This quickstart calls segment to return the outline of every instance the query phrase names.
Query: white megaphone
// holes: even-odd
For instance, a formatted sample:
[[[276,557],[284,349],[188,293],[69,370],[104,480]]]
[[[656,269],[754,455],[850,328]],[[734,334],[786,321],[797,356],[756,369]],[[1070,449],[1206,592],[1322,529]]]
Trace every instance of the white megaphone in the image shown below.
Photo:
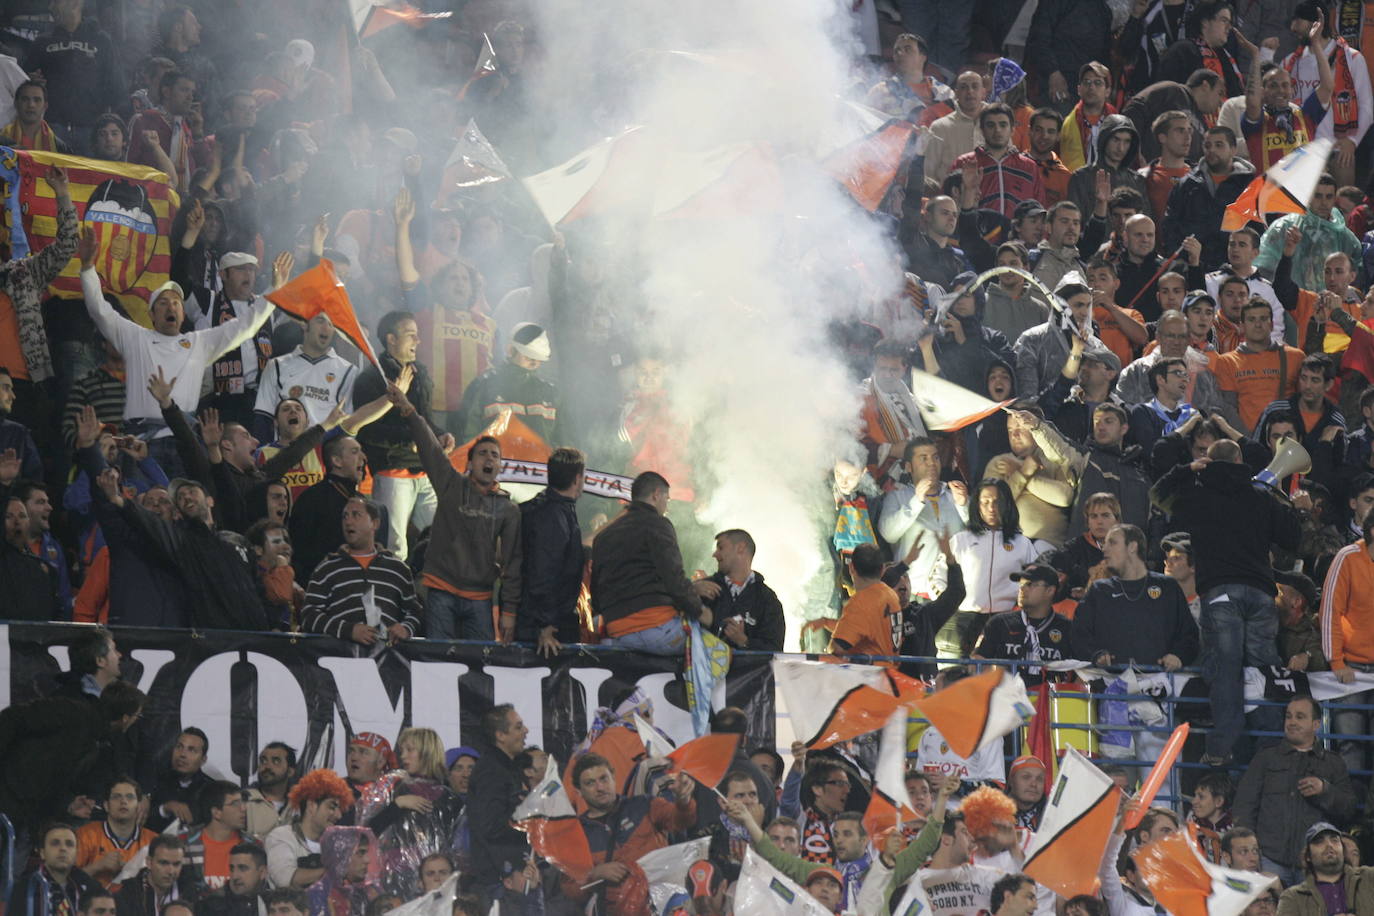
[[[1256,482],[1262,483],[1274,489],[1279,489],[1279,482],[1293,474],[1306,474],[1311,470],[1312,464],[1310,454],[1296,439],[1286,436],[1279,440],[1273,459],[1267,467],[1251,479]]]

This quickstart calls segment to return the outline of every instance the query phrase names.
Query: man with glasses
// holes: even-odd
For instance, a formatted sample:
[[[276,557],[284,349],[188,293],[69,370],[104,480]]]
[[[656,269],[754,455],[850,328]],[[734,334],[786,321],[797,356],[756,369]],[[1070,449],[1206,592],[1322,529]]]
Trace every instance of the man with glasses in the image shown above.
[[[1153,396],[1149,401],[1136,404],[1131,411],[1129,425],[1131,440],[1141,447],[1144,454],[1151,454],[1154,444],[1160,437],[1175,431],[1190,419],[1197,411],[1187,400],[1187,390],[1191,379],[1185,359],[1174,357],[1165,357],[1156,361],[1149,371],[1148,378],[1152,386]]]
[[[1104,118],[1117,112],[1116,108],[1107,102],[1110,72],[1104,64],[1092,60],[1081,67],[1078,74],[1078,100],[1061,124],[1059,155],[1065,167],[1071,172],[1096,162],[1100,126]]]
[[[831,833],[832,825],[836,817],[845,811],[851,783],[847,770],[838,763],[816,763],[808,774],[812,795],[812,803],[804,809],[802,819],[802,840],[801,855],[806,860],[817,864],[833,865],[835,861],[835,851]]]
[[[1161,359],[1181,359],[1189,375],[1184,401],[1210,413],[1220,410],[1231,423],[1239,422],[1222,399],[1215,376],[1207,367],[1207,356],[1190,346],[1191,332],[1188,320],[1183,313],[1171,310],[1163,313],[1156,326],[1157,348],[1128,365],[1117,380],[1115,392],[1125,404],[1142,405],[1149,403],[1155,394],[1150,372]],[[1188,301],[1199,300],[1208,301],[1210,297],[1200,291],[1194,291]],[[1131,418],[1132,432],[1136,430],[1134,414]]]

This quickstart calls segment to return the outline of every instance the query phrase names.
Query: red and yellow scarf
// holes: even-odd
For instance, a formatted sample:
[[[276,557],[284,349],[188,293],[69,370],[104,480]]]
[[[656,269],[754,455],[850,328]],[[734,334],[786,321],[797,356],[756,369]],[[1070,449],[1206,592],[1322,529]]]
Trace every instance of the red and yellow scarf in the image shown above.
[[[1330,104],[1333,115],[1333,131],[1337,137],[1344,137],[1358,128],[1358,101],[1347,52],[1347,42],[1338,36],[1333,43],[1333,49],[1328,58],[1333,72],[1334,83]],[[1294,72],[1298,61],[1306,49],[1302,49],[1289,57],[1284,63],[1291,76]]]
[[[40,121],[36,130],[33,134],[25,135],[17,119],[5,126],[0,133],[0,139],[20,149],[57,152],[57,139],[54,133],[46,121]]]

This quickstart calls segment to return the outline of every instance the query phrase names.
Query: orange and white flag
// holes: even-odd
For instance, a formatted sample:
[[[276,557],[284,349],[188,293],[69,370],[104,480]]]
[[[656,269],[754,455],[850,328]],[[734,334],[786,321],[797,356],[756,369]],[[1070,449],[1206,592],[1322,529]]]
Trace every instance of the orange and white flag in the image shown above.
[[[556,760],[549,754],[544,777],[517,807],[510,818],[516,826],[527,833],[532,850],[579,882],[585,882],[587,875],[594,866],[586,834],[559,777]]]
[[[983,419],[1012,401],[995,402],[981,395],[931,374],[913,368],[911,384],[914,400],[928,428],[945,431],[957,430]]]
[[[1304,213],[1325,168],[1335,142],[1328,138],[1319,138],[1294,150],[1250,182],[1238,198],[1224,210],[1221,228],[1225,231],[1235,231],[1250,222],[1264,223],[1268,213]]]
[[[902,705],[892,713],[881,732],[878,758],[875,766],[873,790],[863,820],[866,831],[876,845],[881,845],[881,837],[906,819],[915,816],[905,784],[908,707]]]
[[[794,735],[811,749],[820,749],[882,728],[897,707],[914,701],[913,681],[883,667],[853,664],[836,664],[775,657],[772,663],[775,684],[790,714]]]
[[[822,162],[822,168],[845,187],[859,205],[870,212],[875,211],[891,188],[903,165],[914,153],[912,148],[916,134],[916,125],[901,119],[891,119],[871,133],[833,152]]]
[[[1020,727],[1032,716],[1033,710],[1021,678],[1005,669],[993,668],[985,673],[959,681],[953,685],[915,702],[916,710],[937,728],[953,752],[960,757],[969,757],[981,748]]]
[[[1039,883],[1066,898],[1082,894],[1095,895],[1099,890],[1098,868],[1110,837],[1118,808],[1120,792],[1110,778],[1070,746],[1066,751],[1056,779],[1050,789],[1040,827],[1029,842],[1022,870]]]
[[[1158,903],[1175,916],[1238,916],[1273,883],[1273,879],[1257,873],[1228,868],[1210,863],[1201,853],[1194,838],[1187,831],[1181,831],[1137,849],[1132,856],[1143,879]]]
[[[335,328],[375,364],[380,364],[360,324],[343,283],[338,279],[330,260],[322,258],[317,265],[303,272],[280,287],[268,293],[264,296],[280,309],[296,318],[307,322],[317,315],[323,314],[329,317]]]
[[[685,772],[706,788],[714,788],[723,780],[733,762],[742,736],[737,734],[708,734],[687,742],[665,755],[673,764],[674,771]]]

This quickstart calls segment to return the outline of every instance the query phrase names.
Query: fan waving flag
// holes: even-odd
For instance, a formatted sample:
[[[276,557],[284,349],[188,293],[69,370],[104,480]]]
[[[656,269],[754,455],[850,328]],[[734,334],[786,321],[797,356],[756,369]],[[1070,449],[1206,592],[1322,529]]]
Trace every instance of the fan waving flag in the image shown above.
[[[1295,149],[1261,175],[1252,180],[1235,202],[1225,208],[1221,227],[1223,231],[1235,231],[1250,222],[1265,222],[1266,213],[1304,213],[1325,167],[1335,142],[1329,138],[1320,138]]]
[[[443,169],[439,196],[444,197],[456,189],[474,187],[497,182],[510,178],[511,174],[504,162],[477,125],[475,119],[470,119],[450,154]]]
[[[544,777],[528,794],[511,816],[517,827],[527,832],[532,850],[579,882],[584,882],[593,865],[592,856],[586,834],[558,775],[557,761],[549,754]]]
[[[960,757],[969,757],[984,746],[1020,727],[1033,713],[1022,679],[1006,669],[995,668],[980,675],[962,680],[915,703],[916,709],[936,727],[953,752]]]
[[[894,711],[882,729],[877,762],[875,767],[873,791],[863,819],[864,827],[876,846],[881,846],[881,838],[887,832],[900,825],[902,819],[916,816],[906,789],[905,778],[908,708],[903,706]]]
[[[927,426],[933,430],[952,431],[957,430],[983,419],[1012,401],[995,402],[966,388],[920,370],[912,369],[912,390],[915,402]]]
[[[447,19],[452,16],[452,12],[426,13],[408,4],[401,4],[394,6],[374,5],[371,0],[352,0],[351,9],[355,28],[360,39],[366,39],[393,26],[404,24],[417,29],[436,21]]]
[[[1098,867],[1108,843],[1117,811],[1120,792],[1110,778],[1070,746],[1066,752],[1058,777],[1052,784],[1040,826],[1027,848],[1022,870],[1039,883],[1066,898],[1082,894],[1095,895],[1098,891]]]
[[[1142,877],[1158,903],[1174,916],[1238,916],[1273,883],[1275,879],[1257,873],[1228,868],[1210,863],[1202,855],[1194,839],[1187,832],[1181,831],[1137,849],[1132,855]]]
[[[4,203],[3,223],[13,258],[21,258],[52,243],[57,233],[57,203],[52,188],[42,179],[53,165],[67,170],[70,193],[79,217],[95,232],[98,245],[95,264],[104,289],[115,296],[132,319],[146,326],[150,323],[146,304],[151,292],[167,281],[171,264],[170,227],[180,200],[163,172],[139,165],[104,161],[34,150],[16,150],[0,146],[0,197]],[[61,298],[81,299],[80,260],[73,257],[48,289]]]
[[[811,749],[820,749],[882,728],[897,707],[912,702],[916,697],[909,678],[894,677],[885,667],[794,660],[775,657],[772,664],[776,688],[783,698],[792,722],[794,735]]]
[[[1057,757],[1054,746],[1051,726],[1053,702],[1049,677],[1043,677],[1041,682],[1035,704],[1035,712],[1027,730],[1027,754],[1038,759],[1046,768],[1047,782],[1053,783],[1056,770]]]
[[[805,890],[767,862],[751,847],[746,847],[734,895],[734,912],[751,916],[833,916],[832,911],[814,898]]]
[[[332,262],[322,258],[316,266],[307,270],[274,291],[267,293],[265,297],[283,311],[303,321],[308,321],[317,315],[323,314],[330,318],[338,332],[342,334],[376,365],[380,365],[368,339],[364,333],[342,282],[337,279]]]

